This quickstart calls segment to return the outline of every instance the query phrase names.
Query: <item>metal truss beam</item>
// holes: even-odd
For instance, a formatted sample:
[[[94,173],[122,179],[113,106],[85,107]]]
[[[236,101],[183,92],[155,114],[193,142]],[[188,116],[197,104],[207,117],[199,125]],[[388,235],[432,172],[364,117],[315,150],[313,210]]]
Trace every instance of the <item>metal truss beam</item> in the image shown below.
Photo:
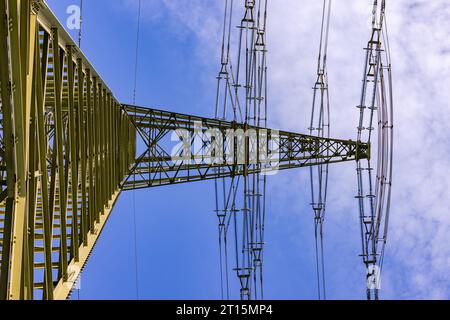
[[[274,171],[350,161],[369,157],[369,145],[348,140],[331,139],[283,131],[259,128],[238,123],[200,117],[159,110],[127,105],[123,105],[144,143],[143,149],[122,186],[122,190],[129,190],[197,181],[257,173],[273,174]],[[236,135],[230,136],[230,131],[235,133],[239,131],[245,135],[241,142]],[[175,140],[182,143],[177,149]],[[244,156],[239,159],[240,147]],[[188,147],[191,149],[186,157]]]

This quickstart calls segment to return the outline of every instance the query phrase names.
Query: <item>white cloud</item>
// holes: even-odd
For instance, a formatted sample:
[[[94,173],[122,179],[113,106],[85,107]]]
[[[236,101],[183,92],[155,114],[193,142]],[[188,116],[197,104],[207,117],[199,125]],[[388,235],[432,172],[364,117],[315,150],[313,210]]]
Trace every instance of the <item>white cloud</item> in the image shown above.
[[[447,275],[450,265],[450,159],[450,133],[448,129],[450,121],[450,5],[447,0],[398,0],[388,1],[387,6],[394,76],[395,114],[395,159],[393,197],[384,284],[387,298],[450,298],[450,279]],[[318,42],[321,2],[316,0],[270,0],[268,33],[270,89],[270,121],[273,126],[305,132],[310,108]],[[351,0],[334,0],[333,5],[332,32],[330,36],[329,69],[332,105],[332,134],[339,137],[354,137],[356,133],[357,113],[355,107],[359,100],[363,62],[363,48],[369,38],[370,26],[371,1]],[[218,48],[223,1],[199,0],[154,0],[146,2],[146,17],[170,24],[175,33],[191,32],[198,38],[198,55],[205,58],[205,68],[216,69],[219,63]],[[344,223],[342,219],[350,209],[354,210],[355,174],[350,165],[332,170],[330,188],[340,192],[330,191],[328,223]],[[281,184],[273,186],[273,197],[287,197],[282,193],[275,193],[282,188]],[[298,179],[298,189],[307,192],[302,179]],[[354,214],[351,219],[345,219],[347,224],[358,223]],[[125,5],[136,5],[136,0],[124,0]]]

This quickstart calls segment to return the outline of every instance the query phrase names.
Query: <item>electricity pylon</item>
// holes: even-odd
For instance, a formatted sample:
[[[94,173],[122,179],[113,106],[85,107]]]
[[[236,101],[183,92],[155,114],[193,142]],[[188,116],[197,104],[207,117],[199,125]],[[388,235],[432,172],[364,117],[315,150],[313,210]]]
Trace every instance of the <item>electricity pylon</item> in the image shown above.
[[[68,297],[79,274],[85,265],[121,191],[233,176],[245,176],[249,174],[349,161],[357,161],[370,158],[370,146],[366,143],[313,136],[267,129],[236,122],[230,122],[120,104],[104,82],[43,1],[31,0],[0,0],[0,83],[1,87],[0,212],[0,250],[1,256],[0,299],[64,299]],[[236,154],[219,156],[217,152],[230,143],[235,145]],[[181,147],[169,150],[167,138],[171,132]],[[198,151],[190,153],[189,143],[195,144],[196,135],[201,135]],[[136,158],[138,135],[147,148]],[[241,131],[244,135],[230,138],[229,131]],[[277,150],[275,159],[270,150]]]

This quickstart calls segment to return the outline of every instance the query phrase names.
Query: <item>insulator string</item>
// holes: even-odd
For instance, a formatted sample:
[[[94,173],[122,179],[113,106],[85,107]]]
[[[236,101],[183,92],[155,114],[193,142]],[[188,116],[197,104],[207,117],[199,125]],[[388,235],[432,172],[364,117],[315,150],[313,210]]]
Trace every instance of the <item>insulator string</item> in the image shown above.
[[[375,160],[357,160],[358,196],[357,194],[360,216],[360,224],[363,262],[367,271],[367,299],[379,300],[379,282],[383,266],[390,211],[392,176],[393,146],[393,105],[390,51],[385,12],[386,4],[385,0],[375,0],[373,4],[372,17],[372,27],[371,36],[367,45],[361,97],[359,108],[360,117],[358,129],[358,141],[371,143],[377,146],[377,156]],[[376,139],[372,139],[376,130]],[[374,167],[372,162],[377,162]]]
[[[320,28],[320,42],[317,63],[317,76],[315,84],[313,88],[313,96],[310,125],[309,130],[311,135],[314,135],[320,138],[330,138],[330,111],[329,92],[327,70],[327,61],[329,34],[331,15],[331,0],[323,0]],[[316,160],[317,165],[310,168],[310,179],[311,203],[314,214],[315,261],[316,265],[317,292],[319,300],[326,299],[325,271],[323,235],[323,228],[326,206],[326,200],[328,185],[328,164],[319,164],[321,160]]]

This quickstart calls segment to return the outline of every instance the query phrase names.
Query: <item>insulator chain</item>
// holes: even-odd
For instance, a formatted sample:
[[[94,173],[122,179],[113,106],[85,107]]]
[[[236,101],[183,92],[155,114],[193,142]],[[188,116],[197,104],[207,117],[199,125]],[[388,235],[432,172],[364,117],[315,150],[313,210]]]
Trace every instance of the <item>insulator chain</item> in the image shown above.
[[[317,67],[317,77],[313,89],[313,98],[311,116],[311,120],[309,130],[311,135],[323,138],[330,138],[330,106],[328,85],[327,64],[328,45],[331,13],[332,0],[324,0],[321,18],[321,23],[320,42]],[[325,263],[324,258],[323,227],[326,205],[328,186],[329,164],[323,164],[310,168],[311,204],[314,215],[314,228],[315,246],[316,264],[317,290],[319,299],[326,299]]]
[[[360,227],[362,247],[362,258],[367,271],[367,299],[379,299],[380,279],[383,261],[389,217],[392,171],[393,128],[392,124],[393,106],[390,57],[387,48],[389,47],[387,29],[385,22],[385,0],[379,1],[375,0],[373,7],[372,29],[370,38],[365,49],[366,53],[363,83],[360,103],[357,107],[360,114],[358,129],[358,142],[366,142],[378,148],[376,166],[371,159],[357,160],[357,170],[358,192],[356,198],[359,205]],[[377,136],[373,135],[377,130]]]
[[[246,0],[244,4],[244,13],[238,28],[238,46],[233,64],[231,53],[230,55],[233,14],[233,0],[226,0],[223,24],[221,65],[218,77],[215,114],[216,119],[239,121],[252,126],[267,127],[267,95],[266,34],[267,0]],[[222,287],[222,297],[229,297],[228,286],[228,261],[226,245],[230,226],[234,229],[235,259],[235,269],[241,289],[240,294],[241,299],[254,299],[263,298],[263,277],[262,273],[263,265],[266,177],[259,174],[249,174],[240,178],[220,179],[215,181],[216,199],[216,211],[219,221],[219,242],[221,257],[220,263]],[[253,169],[263,164],[255,164]]]

